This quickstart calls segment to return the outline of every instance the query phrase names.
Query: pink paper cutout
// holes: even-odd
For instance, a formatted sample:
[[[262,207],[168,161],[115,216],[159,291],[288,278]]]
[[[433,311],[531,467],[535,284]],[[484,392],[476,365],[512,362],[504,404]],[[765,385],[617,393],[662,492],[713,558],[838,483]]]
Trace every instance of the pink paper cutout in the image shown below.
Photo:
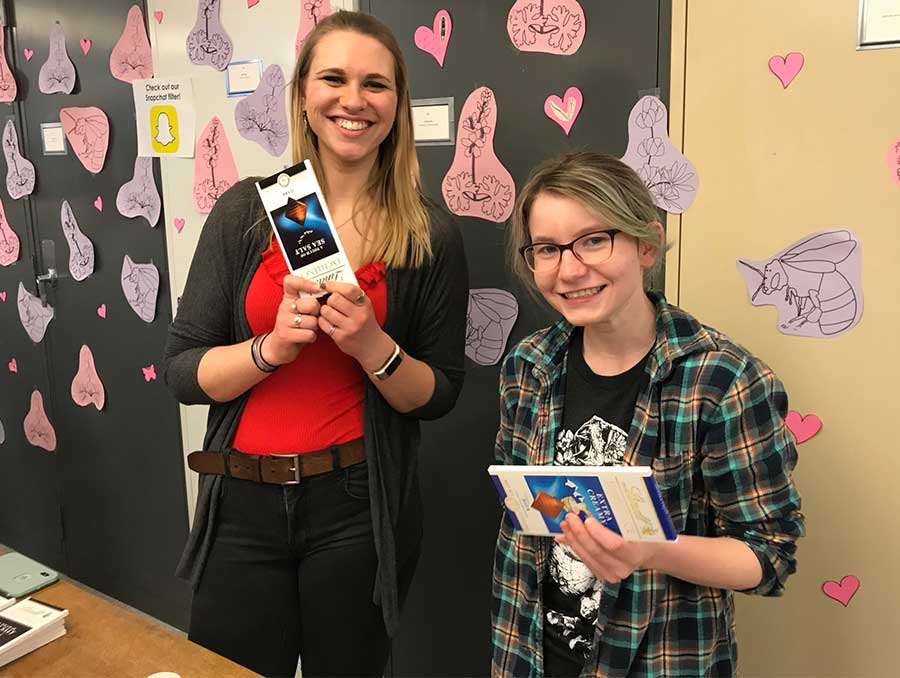
[[[116,203],[118,212],[128,218],[134,218],[142,215],[152,228],[157,225],[161,209],[161,199],[153,175],[152,158],[138,156],[135,160],[133,179],[121,186],[117,194]]]
[[[38,80],[39,91],[45,94],[61,93],[70,94],[74,88],[76,77],[75,68],[67,53],[65,41],[66,37],[61,25],[57,21],[50,30],[49,41],[50,45],[48,59],[41,67]]]
[[[860,243],[850,230],[841,229],[816,232],[798,241],[770,258],[762,260],[740,259],[736,264],[744,280],[753,305],[774,305],[778,310],[778,328],[783,334],[821,338],[840,335],[852,329],[861,319],[863,308],[863,297],[861,284]]]
[[[482,86],[471,93],[463,106],[459,122],[454,160],[442,183],[442,193],[449,209],[457,215],[478,217],[496,222],[503,222],[511,215],[515,200],[515,185],[510,174],[497,157],[493,147],[498,115],[496,101],[492,90]]]
[[[100,318],[105,319],[106,319],[107,313],[107,307],[105,303],[100,305],[97,309],[97,314]]]
[[[467,314],[467,322],[465,354],[478,365],[492,365],[497,363],[504,354],[509,335],[516,322],[518,314],[518,302],[512,294],[502,289],[487,288],[470,290]]]
[[[247,5],[248,9],[253,7],[257,5],[258,4],[260,0],[247,0]]]
[[[119,80],[130,83],[137,79],[145,79],[152,78],[154,74],[150,42],[145,28],[143,15],[139,6],[133,5],[128,12],[123,33],[112,50],[109,61],[111,74]]]
[[[185,225],[185,220],[177,216],[174,220],[174,227],[179,234],[183,229]]]
[[[148,367],[141,367],[145,382],[149,382],[157,379],[155,370],[155,366],[156,365],[152,364]]]
[[[17,83],[13,73],[9,66],[5,52],[5,33],[3,24],[0,22],[0,102],[11,102],[15,100],[17,93]]]
[[[13,122],[10,118],[4,127],[3,136],[3,152],[6,159],[7,166],[6,187],[11,198],[18,199],[29,195],[34,191],[36,175],[34,165],[21,154],[17,132]]]
[[[17,373],[18,370],[17,365],[17,361],[14,357],[8,362],[8,367],[9,371],[13,373]]]
[[[333,11],[330,0],[299,0],[300,4],[300,17],[295,42],[295,53],[299,53],[308,35],[313,30],[320,20],[330,15]]]
[[[124,257],[121,275],[121,285],[127,301],[136,314],[145,322],[150,323],[154,320],[160,279],[158,269],[152,263],[142,264],[134,263],[127,253]]]
[[[628,125],[629,137],[626,152],[621,159],[635,170],[647,186],[659,208],[671,213],[680,214],[689,208],[698,193],[699,180],[695,166],[670,142],[667,131],[668,119],[666,107],[661,100],[654,96],[643,96],[630,111]]]
[[[91,49],[92,45],[92,41],[89,39],[84,39],[83,37],[80,41],[80,45],[84,55],[87,55]]]
[[[14,263],[18,260],[20,251],[20,242],[19,238],[10,225],[7,220],[2,202],[0,200],[0,266],[8,266]]]
[[[103,205],[102,197],[98,195],[93,204],[95,208],[97,211],[101,211],[102,213]]]
[[[159,24],[161,24],[163,19],[164,13],[161,11],[154,11],[154,16]]]
[[[243,99],[236,105],[234,114],[235,124],[241,136],[257,143],[273,156],[280,156],[287,147],[289,136],[289,128],[284,95],[285,85],[285,77],[280,66],[274,63],[266,69],[256,90],[249,96]]]
[[[34,343],[41,343],[47,328],[54,315],[54,310],[50,305],[44,306],[39,298],[26,290],[22,282],[19,283],[17,302],[19,317],[25,331]]]
[[[886,161],[891,177],[895,184],[900,185],[900,138],[897,138],[891,145],[886,157]]]
[[[60,121],[63,126],[66,136],[74,152],[83,165],[89,172],[96,174],[100,172],[104,166],[109,140],[109,122],[107,116],[99,107],[70,107],[60,109]]]
[[[195,206],[201,213],[209,213],[220,196],[239,179],[233,155],[221,120],[215,115],[210,121],[197,140],[195,151],[193,198]]]
[[[791,52],[784,57],[777,55],[771,57],[768,62],[768,66],[771,72],[779,79],[785,90],[801,70],[804,64],[804,55],[798,52]]]
[[[452,31],[452,20],[448,10],[442,9],[436,13],[433,22],[433,29],[426,26],[420,26],[415,30],[414,39],[416,47],[434,57],[438,64],[443,68],[445,58]]]
[[[196,22],[186,41],[186,45],[190,62],[196,65],[208,65],[219,71],[224,71],[231,59],[233,44],[229,36],[222,26],[220,18],[220,0],[199,0]]]
[[[839,583],[832,580],[828,580],[822,584],[822,590],[825,595],[839,602],[846,608],[860,587],[860,580],[855,575],[848,575],[843,577]]]
[[[557,55],[570,55],[578,51],[584,39],[586,30],[585,14],[580,3],[575,0],[518,0],[509,11],[507,23],[507,31],[511,41],[520,51],[535,52],[544,52]]]
[[[27,61],[31,60],[34,54],[33,50],[26,48],[24,48],[23,52]]]
[[[785,419],[785,423],[788,429],[793,433],[797,444],[805,442],[818,433],[822,426],[822,421],[816,414],[810,414],[804,417],[797,411],[790,410]]]
[[[103,409],[105,402],[105,389],[97,372],[93,355],[88,345],[82,345],[79,354],[79,367],[71,385],[71,397],[77,405],[84,407],[92,403],[98,411]]]
[[[5,302],[7,297],[7,294],[5,290],[1,291],[0,292],[0,302]]]
[[[69,270],[74,280],[81,281],[87,278],[94,272],[95,260],[94,244],[80,229],[72,209],[68,201],[64,200],[61,206],[60,218],[63,232],[69,249]]]
[[[574,86],[568,88],[562,98],[555,95],[549,95],[545,101],[544,108],[545,114],[562,128],[566,135],[568,135],[583,106],[583,94],[579,88]]]
[[[55,450],[57,445],[55,430],[50,422],[44,409],[42,394],[37,390],[33,390],[31,397],[30,409],[23,422],[23,426],[26,438],[31,445],[42,448],[51,452]]]

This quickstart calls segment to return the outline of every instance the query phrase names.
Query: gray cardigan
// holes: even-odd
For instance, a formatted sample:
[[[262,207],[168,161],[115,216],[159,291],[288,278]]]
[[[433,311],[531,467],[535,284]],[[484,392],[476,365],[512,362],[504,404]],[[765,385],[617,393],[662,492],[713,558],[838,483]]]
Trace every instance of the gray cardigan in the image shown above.
[[[464,348],[468,294],[467,268],[461,233],[445,213],[430,205],[433,257],[421,268],[387,268],[387,314],[383,328],[407,353],[431,366],[435,379],[435,392],[427,404],[404,416],[393,409],[369,380],[365,381],[364,434],[370,481],[370,501],[379,566],[373,598],[381,606],[389,635],[395,635],[399,619],[397,568],[418,548],[422,531],[422,509],[417,470],[417,456],[420,438],[419,420],[441,417],[453,408],[464,379]],[[253,179],[242,180],[221,196],[205,222],[166,345],[164,379],[180,403],[210,405],[204,449],[225,450],[230,446],[249,393],[225,403],[216,403],[199,387],[197,376],[199,361],[210,348],[242,342],[252,337],[245,312],[246,293],[269,240],[269,230]],[[194,524],[176,573],[198,587],[215,533],[216,515],[223,477],[201,474]]]

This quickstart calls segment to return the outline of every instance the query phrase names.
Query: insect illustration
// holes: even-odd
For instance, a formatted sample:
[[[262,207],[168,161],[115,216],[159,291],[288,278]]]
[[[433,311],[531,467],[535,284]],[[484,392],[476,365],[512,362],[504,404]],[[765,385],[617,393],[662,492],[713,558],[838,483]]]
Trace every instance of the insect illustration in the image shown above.
[[[479,365],[489,365],[496,364],[502,356],[510,333],[518,317],[518,302],[512,294],[504,290],[487,288],[470,290],[467,319],[465,354]]]
[[[757,305],[768,303],[779,307],[779,329],[788,334],[801,334],[807,336],[833,336],[848,331],[860,320],[862,305],[862,297],[859,282],[859,243],[848,229],[819,232],[796,243],[781,253],[764,262],[739,260],[744,269],[739,268],[748,285],[748,291],[756,287],[751,296],[751,303]],[[756,301],[760,295],[772,299]]]

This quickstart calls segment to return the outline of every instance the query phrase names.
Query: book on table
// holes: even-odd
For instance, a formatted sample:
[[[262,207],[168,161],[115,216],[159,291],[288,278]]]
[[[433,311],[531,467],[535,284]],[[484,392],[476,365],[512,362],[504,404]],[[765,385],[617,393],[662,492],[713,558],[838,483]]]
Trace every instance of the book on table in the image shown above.
[[[15,603],[0,612],[0,667],[5,665],[66,634],[65,621],[68,611],[34,599],[28,598]]]

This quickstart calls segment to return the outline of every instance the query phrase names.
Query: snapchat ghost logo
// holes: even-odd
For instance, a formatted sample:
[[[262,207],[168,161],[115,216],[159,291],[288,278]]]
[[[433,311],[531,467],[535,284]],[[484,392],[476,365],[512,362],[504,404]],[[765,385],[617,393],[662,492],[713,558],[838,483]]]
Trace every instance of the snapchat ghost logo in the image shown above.
[[[154,151],[161,154],[171,154],[177,152],[179,147],[178,120],[177,110],[172,106],[153,106],[150,111],[152,146]]]

